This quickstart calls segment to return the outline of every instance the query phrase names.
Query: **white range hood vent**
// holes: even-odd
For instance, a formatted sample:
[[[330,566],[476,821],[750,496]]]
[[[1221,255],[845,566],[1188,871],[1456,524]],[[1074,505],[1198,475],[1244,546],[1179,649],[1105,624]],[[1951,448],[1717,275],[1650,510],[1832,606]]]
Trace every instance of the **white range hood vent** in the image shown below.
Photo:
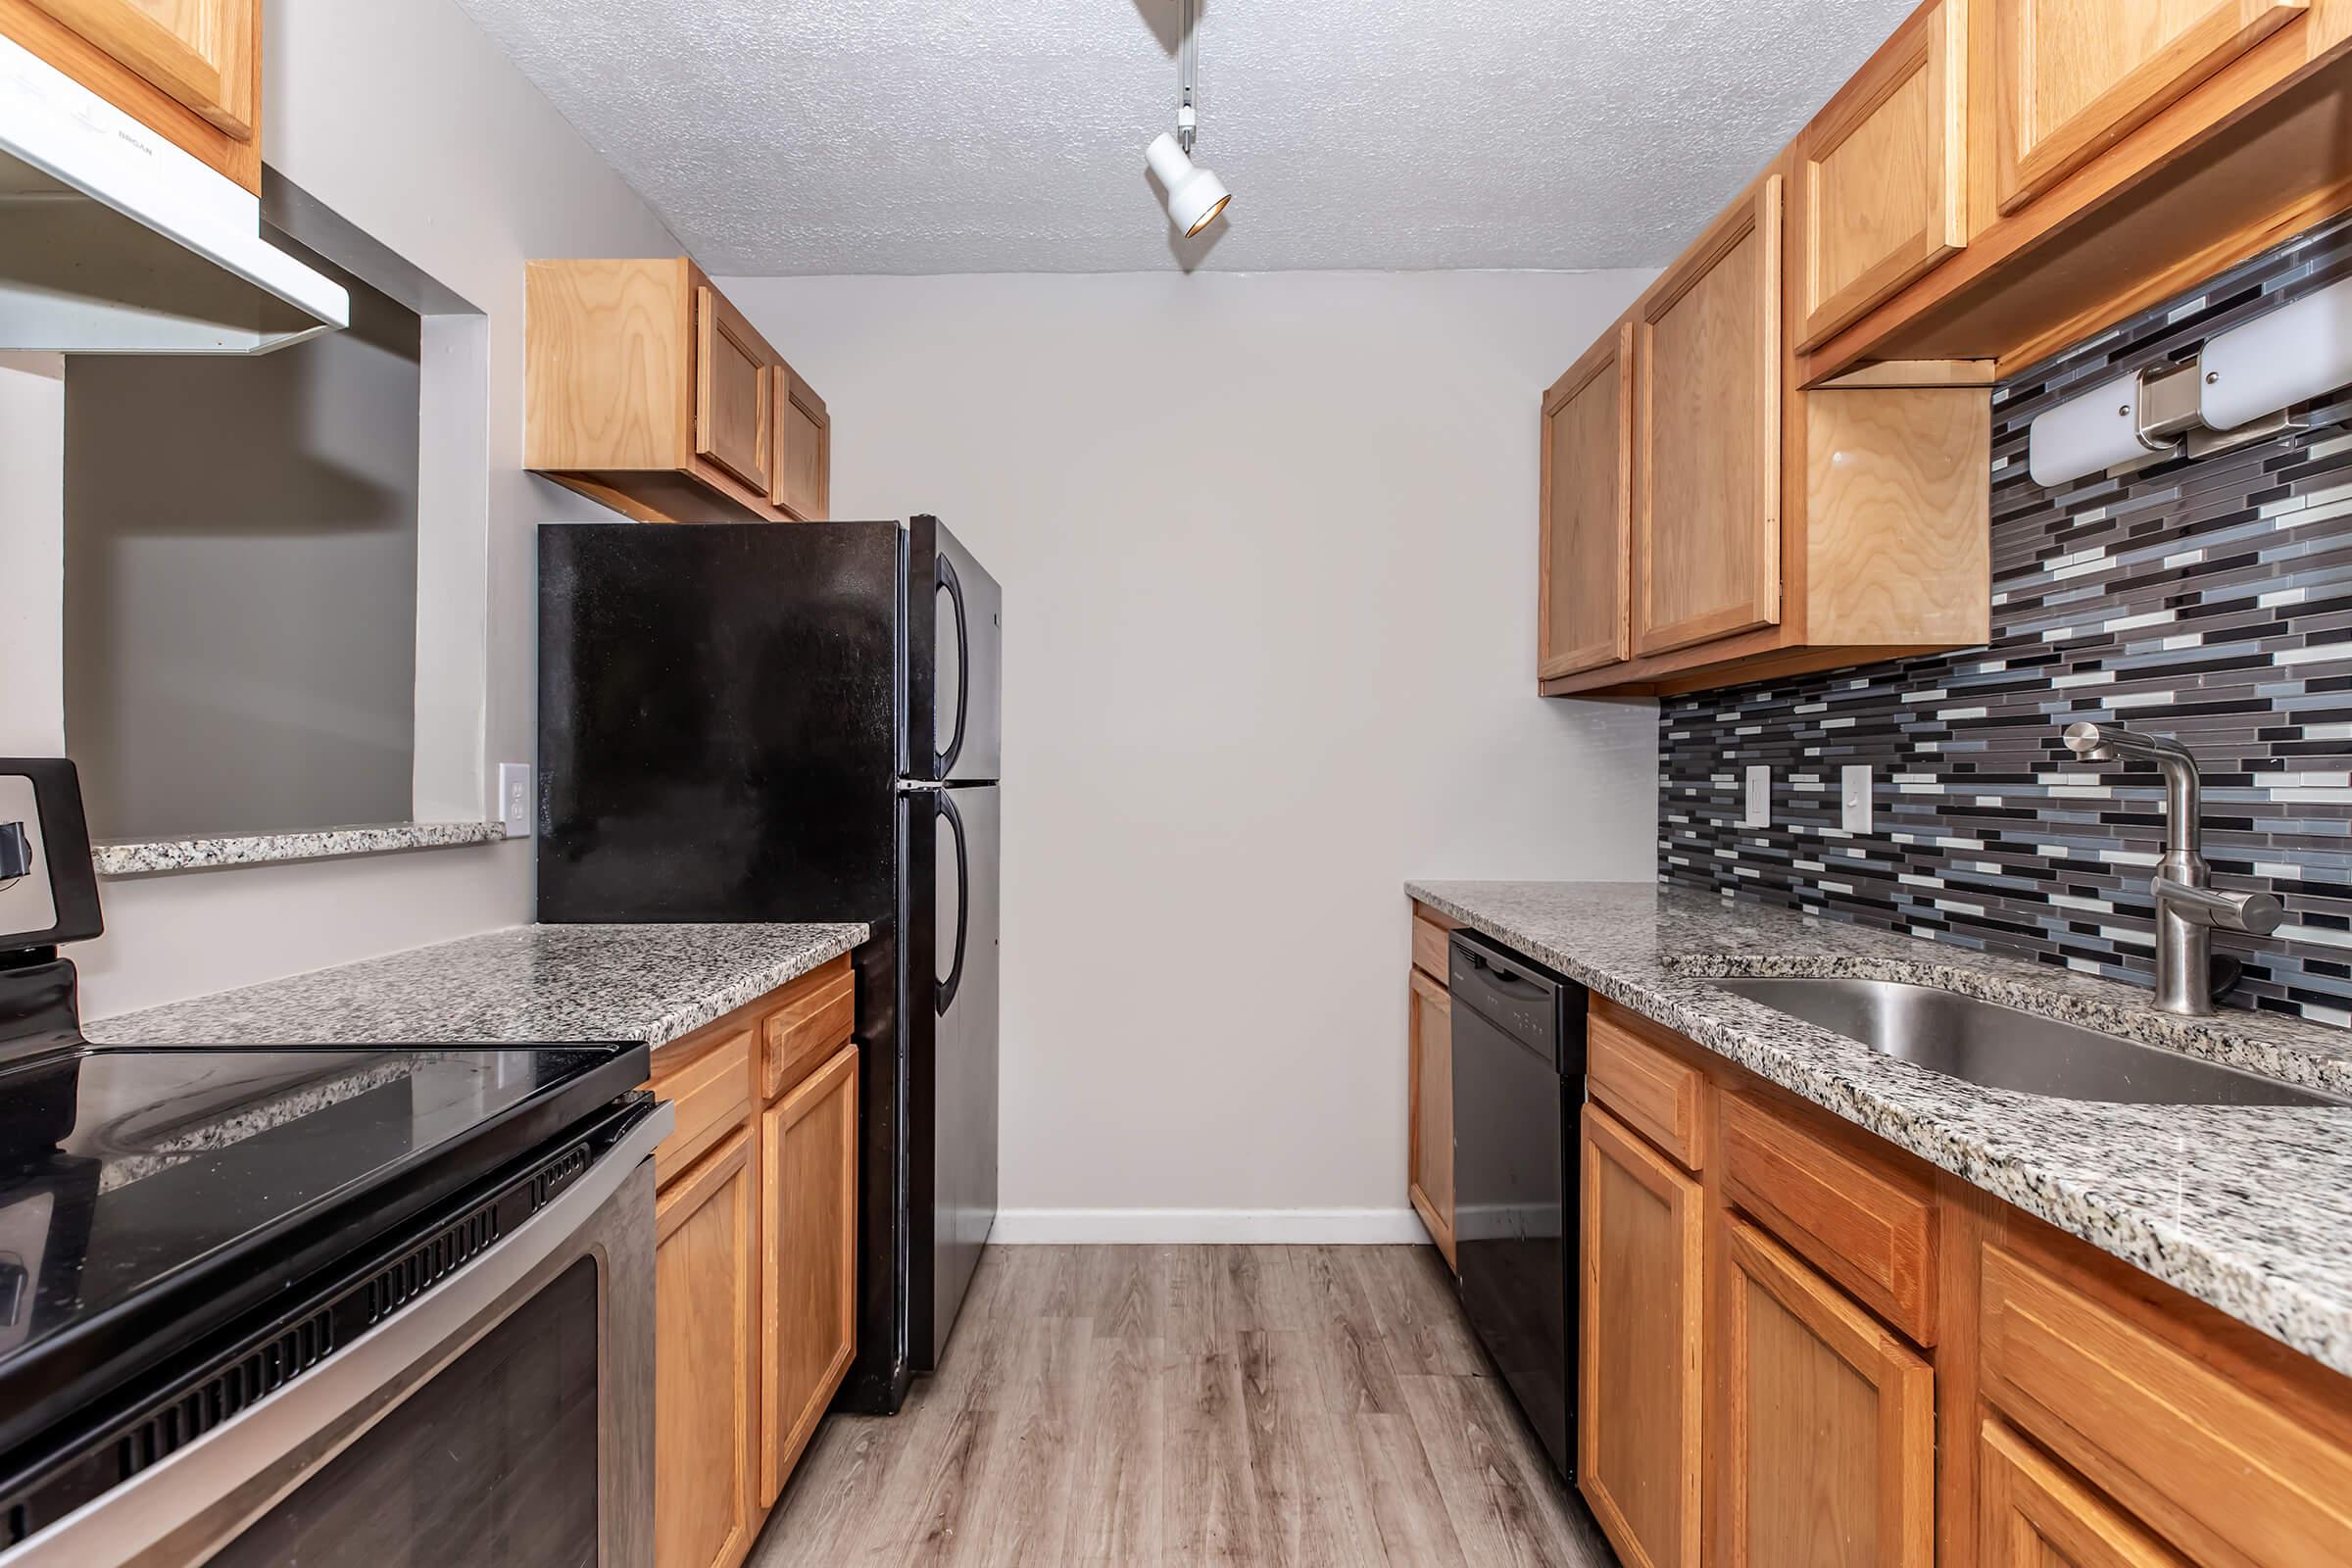
[[[4,36],[0,37],[0,350],[147,354],[255,354],[272,350],[349,324],[346,289],[263,239],[259,199]]]

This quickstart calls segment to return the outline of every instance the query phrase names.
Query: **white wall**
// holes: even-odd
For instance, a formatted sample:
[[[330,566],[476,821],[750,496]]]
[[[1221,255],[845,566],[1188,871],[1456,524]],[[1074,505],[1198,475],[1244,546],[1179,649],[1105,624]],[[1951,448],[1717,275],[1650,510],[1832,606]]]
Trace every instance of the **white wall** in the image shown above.
[[[466,638],[487,621],[486,692],[477,658],[449,660],[461,690],[420,692],[422,702],[485,705],[489,761],[531,757],[534,649],[533,523],[601,515],[600,508],[521,472],[523,264],[534,256],[673,254],[678,245],[647,208],[450,0],[355,5],[351,0],[271,0],[267,12],[264,153],[292,181],[489,315],[487,536],[471,579],[425,584]],[[530,849],[521,843],[381,858],[209,872],[105,884],[108,937],[75,950],[91,1016],[529,919]],[[16,529],[14,483],[0,501]],[[10,734],[23,732],[14,709],[0,710]],[[0,382],[0,412],[14,407],[7,383]]]
[[[827,398],[835,422],[835,515],[941,514],[1006,589],[1002,1238],[1015,1239],[1382,1238],[1418,1234],[1403,1204],[1407,924],[1400,882],[1409,875],[1648,879],[1654,867],[1656,723],[1652,706],[1546,703],[1533,694],[1538,396],[1647,279],[1619,273],[1170,274],[726,280],[724,287]]]
[[[0,580],[13,585],[0,613],[0,756],[57,756],[64,745],[63,596],[47,587],[63,582],[64,365],[59,355],[0,354]]]

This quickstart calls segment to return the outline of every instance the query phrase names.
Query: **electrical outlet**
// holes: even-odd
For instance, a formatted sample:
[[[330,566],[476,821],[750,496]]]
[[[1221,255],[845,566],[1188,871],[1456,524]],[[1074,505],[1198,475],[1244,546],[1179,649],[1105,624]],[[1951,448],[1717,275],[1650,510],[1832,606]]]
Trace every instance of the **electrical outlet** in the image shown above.
[[[1745,806],[1740,826],[1750,828],[1769,828],[1771,821],[1770,793],[1771,770],[1767,764],[1751,764],[1745,768]]]
[[[1867,834],[1873,832],[1872,819],[1873,787],[1871,767],[1867,764],[1849,764],[1841,767],[1841,826],[1850,833]]]
[[[526,838],[532,834],[532,766],[528,763],[510,762],[498,764],[499,806],[505,835],[509,838]]]

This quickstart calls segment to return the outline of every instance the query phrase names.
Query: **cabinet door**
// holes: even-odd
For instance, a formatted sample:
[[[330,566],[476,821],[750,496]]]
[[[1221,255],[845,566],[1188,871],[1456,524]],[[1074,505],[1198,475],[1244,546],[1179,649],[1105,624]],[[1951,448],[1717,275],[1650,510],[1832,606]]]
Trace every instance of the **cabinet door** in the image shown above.
[[[257,121],[255,61],[260,46],[259,0],[29,0],[32,5],[74,32],[98,51],[236,140],[251,140]],[[86,83],[103,93],[104,83]]]
[[[1722,1475],[1731,1566],[1768,1568],[1801,1562],[1812,1568],[1930,1568],[1934,1555],[1935,1407],[1933,1370],[1915,1351],[1764,1232],[1728,1215]]]
[[[1944,0],[1913,16],[1799,136],[1796,160],[1796,217],[1802,235],[1802,349],[1809,351],[1967,243],[1967,0]]]
[[[1625,660],[1629,654],[1628,602],[1633,453],[1631,355],[1634,330],[1630,321],[1610,330],[1546,393],[1543,406],[1539,675],[1546,679]]]
[[[1455,1264],[1450,1000],[1447,990],[1417,970],[1410,974],[1410,1018],[1408,1028],[1408,1197],[1448,1265]]]
[[[657,1201],[656,1568],[730,1568],[748,1553],[756,1522],[755,1480],[758,1371],[754,1304],[757,1259],[752,1134],[743,1129],[661,1192]]]
[[[1700,1556],[1701,1316],[1703,1298],[1703,1206],[1700,1187],[1600,1108],[1588,1102],[1583,1115],[1581,1187],[1583,1250],[1579,1447],[1580,1488],[1627,1568],[1695,1568]]]
[[[707,284],[695,290],[696,397],[694,428],[696,453],[763,496],[768,495],[772,445],[769,404],[771,381],[766,357],[749,324],[726,299]]]
[[[775,477],[770,501],[803,521],[823,520],[829,515],[830,418],[822,398],[787,365],[774,368]]]
[[[1988,1418],[1984,1424],[1979,1445],[1979,1494],[1982,1523],[1980,1568],[2188,1568],[2188,1564],[2088,1488],[1999,1422]]]
[[[1634,653],[1645,655],[1713,640],[1778,621],[1780,593],[1781,430],[1781,177],[1772,174],[1740,200],[1653,285],[1637,310],[1634,360],[1637,388]]]
[[[1992,0],[1995,136],[1994,193],[1999,212],[2014,211],[2116,142],[2301,13],[2307,0]]]
[[[849,1368],[855,1349],[858,1056],[854,1043],[842,1050],[764,1113],[761,1143],[763,1235],[763,1335],[762,1504],[772,1505]]]

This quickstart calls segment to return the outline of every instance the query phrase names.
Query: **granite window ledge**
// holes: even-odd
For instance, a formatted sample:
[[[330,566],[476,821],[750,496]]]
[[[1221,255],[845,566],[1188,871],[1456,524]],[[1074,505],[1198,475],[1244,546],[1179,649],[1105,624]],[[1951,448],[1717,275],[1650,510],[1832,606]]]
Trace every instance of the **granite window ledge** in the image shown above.
[[[281,833],[236,834],[149,841],[110,841],[93,846],[93,864],[102,878],[123,878],[249,865],[495,844],[506,837],[502,824],[491,820],[357,825]]]

